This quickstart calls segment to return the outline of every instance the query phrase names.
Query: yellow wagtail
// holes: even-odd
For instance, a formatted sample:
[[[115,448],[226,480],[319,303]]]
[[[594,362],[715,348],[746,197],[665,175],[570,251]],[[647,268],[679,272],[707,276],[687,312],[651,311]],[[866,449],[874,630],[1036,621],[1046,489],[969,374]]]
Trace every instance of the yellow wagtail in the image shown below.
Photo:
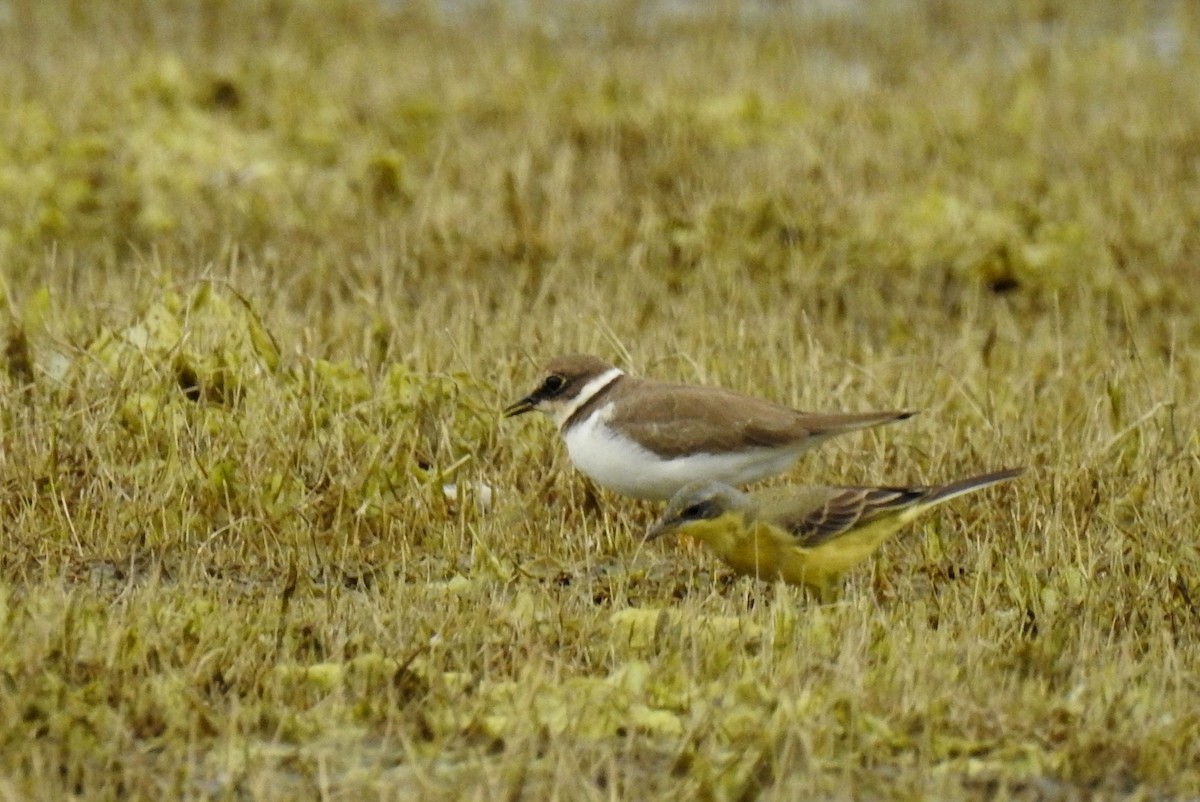
[[[779,579],[808,587],[827,598],[841,576],[871,555],[890,535],[931,508],[956,497],[1021,475],[1023,468],[990,473],[936,487],[838,487],[824,486],[771,488],[750,495],[718,482],[695,482],[683,488],[673,497],[662,517],[647,533],[647,541],[670,533],[686,534],[704,543],[737,573],[769,580]]]

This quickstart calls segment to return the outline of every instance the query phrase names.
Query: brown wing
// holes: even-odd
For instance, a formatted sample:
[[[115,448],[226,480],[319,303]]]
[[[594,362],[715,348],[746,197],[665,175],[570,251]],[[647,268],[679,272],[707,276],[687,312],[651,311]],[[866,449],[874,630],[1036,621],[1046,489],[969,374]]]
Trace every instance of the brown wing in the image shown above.
[[[814,547],[854,528],[868,524],[894,511],[908,507],[928,497],[932,488],[847,487],[843,488],[821,488],[825,497],[800,506],[790,515],[785,512],[777,513],[774,519],[779,525],[797,537],[799,546]]]
[[[643,392],[626,397],[613,420],[641,442],[653,445],[650,449],[660,456],[668,458],[693,453],[697,442],[707,443],[712,451],[734,451],[760,447],[777,447],[800,443],[811,438],[814,442],[829,436],[906,417],[910,413],[804,413],[773,402],[721,389],[655,382],[653,387],[643,387]]]

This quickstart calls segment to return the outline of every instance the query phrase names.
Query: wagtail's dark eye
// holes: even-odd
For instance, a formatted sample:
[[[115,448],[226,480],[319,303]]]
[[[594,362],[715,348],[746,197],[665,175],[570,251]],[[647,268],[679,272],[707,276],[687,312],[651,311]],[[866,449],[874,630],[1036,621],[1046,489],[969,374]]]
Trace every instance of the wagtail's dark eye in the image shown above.
[[[563,377],[556,375],[549,375],[544,381],[541,389],[544,394],[554,394],[561,390],[565,383]]]
[[[705,500],[691,505],[684,510],[679,517],[685,520],[700,520],[710,517],[711,513],[711,504]]]

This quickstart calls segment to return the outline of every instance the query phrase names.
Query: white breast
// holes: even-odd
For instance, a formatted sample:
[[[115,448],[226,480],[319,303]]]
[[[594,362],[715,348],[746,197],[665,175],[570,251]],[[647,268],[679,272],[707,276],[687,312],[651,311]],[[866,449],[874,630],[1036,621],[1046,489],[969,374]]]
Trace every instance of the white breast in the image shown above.
[[[607,424],[612,410],[610,403],[566,431],[564,437],[572,462],[582,472],[603,487],[635,498],[667,500],[688,483],[701,480],[718,481],[737,486],[781,473],[790,467],[804,449],[757,449],[725,454],[699,454],[671,459],[663,459],[634,441],[621,435]]]

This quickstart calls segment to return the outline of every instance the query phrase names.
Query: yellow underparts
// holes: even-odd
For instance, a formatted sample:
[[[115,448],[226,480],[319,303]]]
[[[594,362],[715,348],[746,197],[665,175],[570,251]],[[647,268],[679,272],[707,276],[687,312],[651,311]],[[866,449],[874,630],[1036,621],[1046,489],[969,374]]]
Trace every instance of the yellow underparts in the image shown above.
[[[739,513],[727,513],[715,519],[691,522],[680,527],[680,533],[702,541],[724,562],[738,573],[768,580],[782,579],[788,583],[807,586],[826,596],[845,573],[866,559],[891,535],[911,519],[911,515],[893,515],[833,538],[811,549],[796,545],[796,537],[773,525],[762,521],[747,522]]]

